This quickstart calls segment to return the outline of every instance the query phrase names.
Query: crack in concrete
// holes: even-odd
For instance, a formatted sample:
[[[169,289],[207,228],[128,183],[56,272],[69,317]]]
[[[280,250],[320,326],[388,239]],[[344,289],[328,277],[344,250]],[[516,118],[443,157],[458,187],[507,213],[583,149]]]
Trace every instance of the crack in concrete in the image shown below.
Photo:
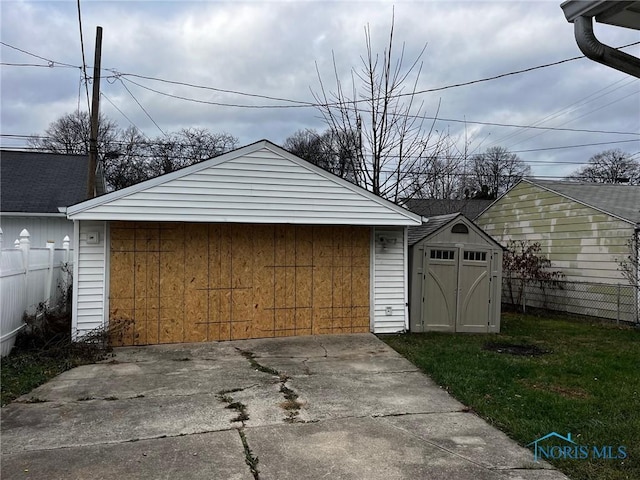
[[[477,466],[485,470],[496,472],[498,471],[495,467],[489,466],[463,455],[458,453],[439,444],[415,433],[398,425],[389,422],[385,422],[390,426],[405,433],[410,435],[436,448],[461,459]],[[385,418],[377,417],[382,418],[383,422]]]
[[[116,445],[146,441],[183,437],[184,436],[199,435],[237,430],[237,427],[229,427],[229,428],[206,430],[188,433],[168,434],[157,435],[119,440],[98,442],[84,443],[73,445],[67,445],[56,447],[48,447],[33,449],[24,449],[19,451],[2,453],[2,456],[17,455],[32,452],[51,451],[78,448],[102,446],[103,445]]]
[[[325,346],[321,343],[319,339],[315,337],[313,337],[314,342],[318,344],[324,351],[324,358],[329,358],[328,351]]]
[[[290,377],[271,367],[263,365],[257,361],[255,353],[235,347],[237,351],[249,361],[251,366],[258,371],[276,376],[278,376],[280,381],[280,387],[279,391],[283,394],[285,400],[279,405],[281,408],[287,412],[284,421],[288,423],[297,423],[300,421],[298,417],[302,404],[297,393],[286,385]]]
[[[464,413],[467,411],[463,409],[457,410],[451,410],[432,412],[408,412],[392,413],[384,414],[386,413],[378,414],[373,414],[369,415],[357,416],[351,418],[361,418],[368,417],[375,418],[398,417],[414,415],[438,415],[452,413]]]
[[[244,431],[244,427],[237,430],[239,434],[242,442],[245,455],[245,462],[249,467],[251,473],[255,480],[260,480],[258,466],[259,461],[258,457],[253,454],[247,440],[245,432]]]
[[[236,400],[229,394],[243,391],[256,385],[245,388],[236,388],[218,391],[217,396],[221,402],[227,403],[226,409],[238,411],[238,416],[230,420],[231,423],[240,422],[241,426],[237,428],[238,433],[240,437],[244,452],[245,462],[255,480],[259,480],[258,457],[254,455],[250,447],[245,433],[246,423],[250,418],[245,404]]]
[[[310,359],[310,357],[307,357],[301,362],[303,367],[303,372],[308,376],[312,375],[310,368],[307,363]]]

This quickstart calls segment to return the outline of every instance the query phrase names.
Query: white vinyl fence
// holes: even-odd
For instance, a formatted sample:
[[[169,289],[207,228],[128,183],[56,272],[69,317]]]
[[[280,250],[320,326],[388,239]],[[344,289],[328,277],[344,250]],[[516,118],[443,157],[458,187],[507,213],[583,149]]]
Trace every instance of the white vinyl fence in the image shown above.
[[[3,248],[2,233],[0,229],[0,356],[5,356],[9,354],[15,342],[16,335],[24,327],[23,314],[34,315],[40,303],[54,307],[62,294],[62,288],[66,288],[71,281],[70,264],[72,260],[69,236],[64,237],[61,244],[62,248],[55,248],[55,242],[48,242],[43,248],[32,248],[29,233],[26,229],[20,233],[20,238],[15,240],[13,248]]]

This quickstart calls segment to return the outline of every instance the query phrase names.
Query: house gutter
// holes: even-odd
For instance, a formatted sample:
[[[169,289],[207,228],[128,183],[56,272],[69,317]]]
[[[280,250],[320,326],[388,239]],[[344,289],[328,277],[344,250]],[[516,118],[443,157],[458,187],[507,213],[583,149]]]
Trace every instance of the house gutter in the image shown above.
[[[574,33],[577,45],[585,56],[594,61],[636,77],[640,79],[640,59],[602,43],[596,37],[593,30],[593,17],[587,16],[578,16],[573,20],[574,26]]]

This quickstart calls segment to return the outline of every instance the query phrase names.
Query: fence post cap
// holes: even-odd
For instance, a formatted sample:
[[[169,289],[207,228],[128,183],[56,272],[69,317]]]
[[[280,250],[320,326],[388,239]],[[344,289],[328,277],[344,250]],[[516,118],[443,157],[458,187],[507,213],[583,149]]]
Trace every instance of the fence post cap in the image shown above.
[[[18,239],[17,238],[14,242],[14,247],[19,248],[20,248],[20,240]]]
[[[26,238],[30,237],[30,235],[27,229],[23,229],[20,233],[20,238],[22,238],[26,237]]]
[[[68,235],[67,235],[63,238],[63,242],[70,242],[70,239]]]

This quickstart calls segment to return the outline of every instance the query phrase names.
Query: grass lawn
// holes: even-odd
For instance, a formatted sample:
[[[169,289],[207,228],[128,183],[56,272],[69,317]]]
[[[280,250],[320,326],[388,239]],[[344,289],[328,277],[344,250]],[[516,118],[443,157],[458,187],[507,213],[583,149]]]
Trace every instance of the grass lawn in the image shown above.
[[[502,316],[502,334],[484,335],[431,333],[380,336],[384,341],[428,374],[455,397],[489,422],[524,446],[553,431],[565,436],[569,433],[577,444],[590,447],[589,459],[563,459],[550,462],[573,479],[614,480],[640,480],[640,330],[562,318],[539,317],[507,313]],[[487,343],[535,346],[548,353],[538,355],[516,355],[507,352],[505,346],[486,349]],[[612,446],[615,455],[619,446],[626,447],[627,459],[593,459],[592,447]]]
[[[67,337],[56,342],[44,343],[39,338],[32,335],[31,337],[20,337],[10,355],[1,359],[0,379],[1,405],[4,406],[61,373],[77,366],[94,363],[104,359],[110,350],[103,342],[98,341],[76,342],[72,343]],[[95,339],[101,339],[100,335],[96,334]]]
[[[29,352],[16,353],[2,359],[0,386],[1,386],[1,406],[6,405],[21,395],[29,392],[41,384],[74,366],[64,359],[47,357]]]

